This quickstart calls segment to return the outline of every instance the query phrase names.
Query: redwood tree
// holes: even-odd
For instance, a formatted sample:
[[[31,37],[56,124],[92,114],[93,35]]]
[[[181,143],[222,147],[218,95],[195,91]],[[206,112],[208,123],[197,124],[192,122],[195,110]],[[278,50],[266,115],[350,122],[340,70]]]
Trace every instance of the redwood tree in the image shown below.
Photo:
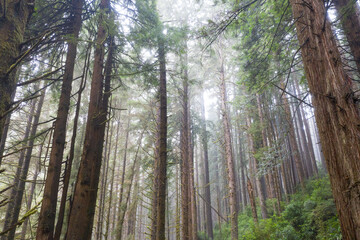
[[[338,211],[343,237],[343,239],[348,240],[360,239],[360,136],[360,118],[357,106],[351,88],[351,83],[343,69],[341,57],[329,22],[326,18],[326,10],[323,1],[313,0],[307,1],[305,5],[302,0],[291,0],[290,3],[292,7],[293,16],[296,21],[296,28],[298,40],[301,47],[301,52],[306,75],[312,97],[322,148],[330,177],[331,184],[336,206]]]

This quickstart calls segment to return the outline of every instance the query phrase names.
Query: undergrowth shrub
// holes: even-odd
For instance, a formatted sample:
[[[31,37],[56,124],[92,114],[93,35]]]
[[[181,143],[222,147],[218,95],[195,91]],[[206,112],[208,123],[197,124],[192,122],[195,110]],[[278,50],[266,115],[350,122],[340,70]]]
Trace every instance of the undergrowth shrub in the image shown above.
[[[265,219],[260,219],[258,224],[254,223],[249,205],[238,217],[239,237],[240,240],[341,240],[341,234],[339,220],[338,220],[328,177],[324,177],[317,179],[308,181],[304,190],[299,191],[292,195],[289,203],[281,202],[284,210],[279,217],[275,215],[273,208],[274,199],[267,201],[267,206],[272,217]],[[223,240],[230,239],[230,235],[231,229],[229,224],[223,224],[220,230],[218,225],[214,230],[214,239]],[[260,211],[257,216],[261,216]]]

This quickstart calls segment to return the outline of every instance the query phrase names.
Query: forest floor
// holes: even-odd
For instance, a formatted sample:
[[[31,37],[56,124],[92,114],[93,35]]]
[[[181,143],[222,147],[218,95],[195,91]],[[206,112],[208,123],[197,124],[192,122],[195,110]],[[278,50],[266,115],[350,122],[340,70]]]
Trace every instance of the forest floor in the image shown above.
[[[323,176],[317,179],[308,180],[304,190],[299,190],[290,196],[290,202],[282,202],[282,213],[278,217],[274,211],[275,199],[269,199],[266,201],[270,218],[260,220],[258,224],[255,224],[252,217],[250,207],[248,207],[238,216],[239,236],[239,240],[318,240],[338,240],[342,238],[339,221],[337,216],[336,209],[332,194],[328,176]],[[225,224],[220,228],[216,225],[213,239],[222,240],[230,239],[230,225]],[[200,233],[200,239],[206,239],[203,233]],[[258,216],[262,216],[261,215],[258,208]]]

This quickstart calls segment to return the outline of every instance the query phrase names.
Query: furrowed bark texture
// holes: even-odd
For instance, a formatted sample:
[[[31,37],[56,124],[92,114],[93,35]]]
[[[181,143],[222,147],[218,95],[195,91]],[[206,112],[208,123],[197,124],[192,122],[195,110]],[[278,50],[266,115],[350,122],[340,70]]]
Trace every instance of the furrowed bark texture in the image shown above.
[[[314,107],[316,120],[322,145],[322,148],[330,177],[331,184],[335,202],[339,215],[343,237],[343,239],[348,240],[360,239],[360,132],[359,128],[360,124],[360,120],[359,113],[353,98],[353,94],[351,90],[351,83],[345,73],[342,64],[340,55],[329,23],[325,17],[325,11],[324,2],[319,0],[312,0],[305,3],[300,0],[291,0],[293,15],[296,22],[296,27],[298,39],[301,47],[301,52]]]

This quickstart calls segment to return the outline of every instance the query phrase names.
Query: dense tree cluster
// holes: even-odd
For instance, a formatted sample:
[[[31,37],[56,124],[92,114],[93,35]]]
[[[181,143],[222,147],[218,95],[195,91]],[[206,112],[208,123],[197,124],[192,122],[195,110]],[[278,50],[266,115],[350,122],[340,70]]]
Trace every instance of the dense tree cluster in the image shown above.
[[[358,101],[360,73],[360,12],[358,2],[353,0],[223,1],[188,0],[184,1],[162,0],[112,1],[0,0],[0,238],[4,240],[23,239],[59,240],[112,239],[192,240],[199,239],[360,239],[360,119]]]

